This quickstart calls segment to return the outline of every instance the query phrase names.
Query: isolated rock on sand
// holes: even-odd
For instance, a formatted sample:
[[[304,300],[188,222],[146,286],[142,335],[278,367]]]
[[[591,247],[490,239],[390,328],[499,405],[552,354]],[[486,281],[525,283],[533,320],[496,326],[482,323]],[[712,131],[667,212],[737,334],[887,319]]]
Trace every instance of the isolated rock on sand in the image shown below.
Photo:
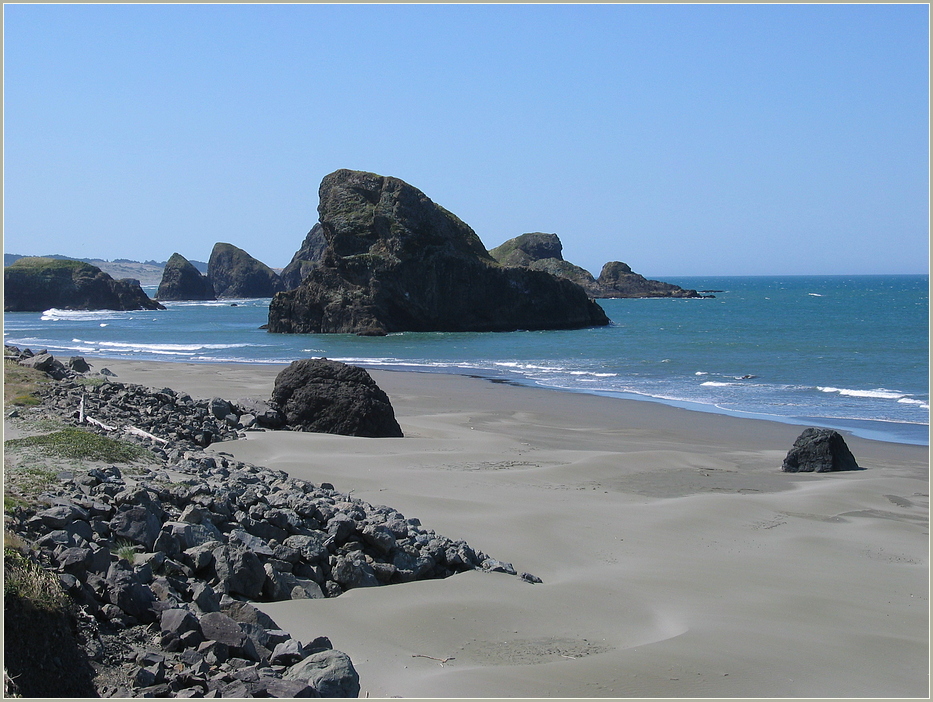
[[[828,429],[807,428],[799,436],[784,460],[782,468],[783,472],[814,472],[818,473],[859,469],[856,460],[840,434],[836,431]]]
[[[304,431],[371,437],[401,437],[402,433],[388,397],[378,386],[364,369],[325,359],[306,359],[294,362],[276,377],[272,399],[281,409],[289,426]]]

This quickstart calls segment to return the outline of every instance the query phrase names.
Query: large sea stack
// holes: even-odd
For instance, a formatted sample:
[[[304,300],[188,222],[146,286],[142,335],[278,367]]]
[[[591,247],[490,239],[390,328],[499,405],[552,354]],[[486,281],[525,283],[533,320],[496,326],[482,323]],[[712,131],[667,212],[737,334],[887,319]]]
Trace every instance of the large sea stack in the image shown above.
[[[228,243],[217,242],[213,248],[208,264],[208,276],[217,298],[257,298],[270,297],[286,289],[280,278],[272,269],[243,250]]]
[[[327,244],[320,265],[310,270],[299,288],[275,296],[269,308],[269,332],[381,334],[404,331],[496,331],[582,328],[610,323],[604,312],[578,285],[541,271],[502,267],[491,258],[476,233],[467,225],[412,186],[396,178],[342,169],[325,177],[320,187],[319,221]]]
[[[161,304],[149,298],[142,289],[138,280],[130,279],[115,280],[97,267],[77,260],[36,257],[24,257],[4,269],[4,311],[42,311],[52,308],[75,310],[97,310],[104,309],[124,311],[139,310],[159,310],[164,308]]]
[[[286,289],[298,288],[310,271],[320,265],[327,243],[323,233],[323,229],[320,223],[316,223],[308,233],[299,249],[294,255],[291,261],[282,271],[281,277]]]
[[[170,258],[164,268],[161,282],[155,297],[160,300],[211,300],[215,299],[214,291],[209,278],[201,274],[198,269],[179,253],[174,253]]]

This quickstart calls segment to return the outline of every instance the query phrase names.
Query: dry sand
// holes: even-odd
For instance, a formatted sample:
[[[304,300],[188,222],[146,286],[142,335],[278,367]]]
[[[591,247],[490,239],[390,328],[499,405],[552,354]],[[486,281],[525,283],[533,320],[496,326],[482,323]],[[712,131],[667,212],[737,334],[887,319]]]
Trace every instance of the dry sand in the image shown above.
[[[505,575],[470,572],[443,580],[350,591],[335,599],[262,604],[261,608],[301,641],[323,634],[351,657],[360,674],[363,694],[372,697],[929,697],[928,448],[846,438],[864,471],[823,475],[792,475],[779,472],[782,459],[803,427],[687,411],[657,404],[511,386],[463,376],[375,371],[371,375],[389,395],[406,438],[370,439],[285,432],[253,433],[246,439],[210,448],[318,483],[326,481],[370,503],[389,505],[441,533],[544,579],[536,586]],[[126,382],[173,387],[199,397],[268,396],[280,366],[158,364],[99,360]]]

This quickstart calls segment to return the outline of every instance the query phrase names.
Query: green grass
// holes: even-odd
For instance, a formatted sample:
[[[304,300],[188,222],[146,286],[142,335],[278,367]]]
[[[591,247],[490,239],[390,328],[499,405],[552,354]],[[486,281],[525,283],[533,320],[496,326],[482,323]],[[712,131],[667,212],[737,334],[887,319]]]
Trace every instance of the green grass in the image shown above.
[[[23,257],[12,264],[7,268],[34,270],[32,269],[53,270],[82,271],[82,270],[95,267],[87,263],[80,261],[68,259],[55,259],[43,257]]]
[[[127,539],[123,538],[119,538],[116,542],[116,547],[110,550],[119,558],[125,560],[131,565],[134,565],[137,551],[135,545]]]
[[[4,599],[11,597],[18,598],[27,602],[37,609],[48,611],[57,611],[67,609],[70,603],[68,596],[62,589],[55,574],[46,570],[39,564],[12,546],[4,546]]]
[[[17,496],[8,494],[4,494],[4,514],[13,514],[17,509],[28,505],[27,501]]]
[[[126,463],[153,457],[149,451],[136,445],[102,436],[95,433],[73,428],[67,428],[53,433],[8,440],[4,443],[7,451],[34,449],[42,454],[64,458],[121,463]]]
[[[33,496],[37,495],[57,481],[58,472],[50,469],[45,465],[34,462],[22,461],[15,463],[11,461],[9,456],[6,456],[4,462],[4,475],[5,491],[13,487],[20,493]]]
[[[44,373],[35,369],[22,366],[12,361],[4,360],[4,405],[27,406],[38,405],[41,401],[37,395],[40,385],[49,381],[48,376]]]

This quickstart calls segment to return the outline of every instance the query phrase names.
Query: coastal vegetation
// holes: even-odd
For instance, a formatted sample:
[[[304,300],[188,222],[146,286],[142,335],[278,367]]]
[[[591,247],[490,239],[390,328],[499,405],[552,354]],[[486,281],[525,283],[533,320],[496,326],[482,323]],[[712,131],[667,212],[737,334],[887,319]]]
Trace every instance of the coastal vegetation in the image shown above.
[[[152,454],[140,446],[109,438],[92,432],[74,428],[67,428],[55,432],[8,440],[4,443],[7,451],[34,449],[41,454],[63,458],[114,463],[127,463],[144,459]]]
[[[41,385],[48,381],[48,376],[43,372],[36,369],[23,366],[9,360],[4,360],[4,406],[33,406],[41,403],[37,393]]]

